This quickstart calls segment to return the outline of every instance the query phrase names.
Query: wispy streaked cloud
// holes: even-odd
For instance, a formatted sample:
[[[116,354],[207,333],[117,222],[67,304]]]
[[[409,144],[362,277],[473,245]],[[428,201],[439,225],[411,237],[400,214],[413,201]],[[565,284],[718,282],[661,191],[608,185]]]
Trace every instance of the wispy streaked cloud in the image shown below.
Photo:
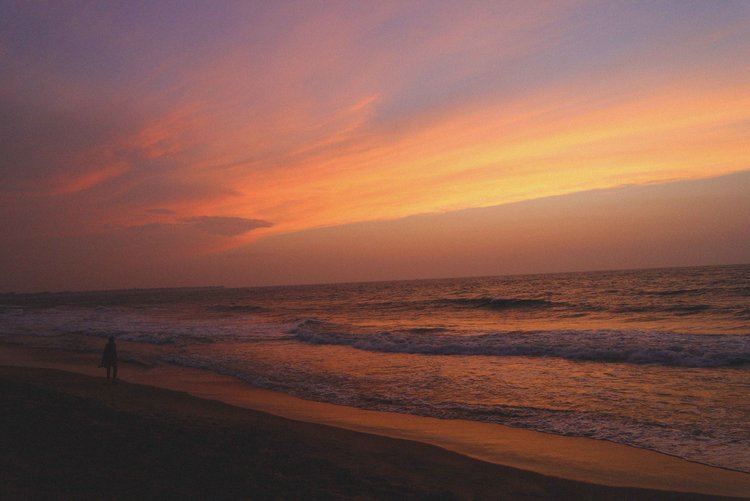
[[[78,239],[109,240],[138,254],[123,236],[143,242],[137,231],[159,243],[148,259],[166,261],[169,255],[221,253],[268,236],[361,222],[390,220],[615,187],[709,178],[749,169],[750,66],[740,63],[750,59],[750,4],[742,1],[633,3],[572,1],[536,2],[439,1],[379,2],[364,7],[356,2],[248,2],[173,6],[166,2],[98,4],[11,2],[0,19],[0,203],[5,245],[16,249]]]
[[[180,221],[191,225],[206,232],[226,236],[235,236],[243,234],[258,228],[267,228],[273,226],[271,222],[255,219],[249,219],[237,217],[205,216],[182,218]]]

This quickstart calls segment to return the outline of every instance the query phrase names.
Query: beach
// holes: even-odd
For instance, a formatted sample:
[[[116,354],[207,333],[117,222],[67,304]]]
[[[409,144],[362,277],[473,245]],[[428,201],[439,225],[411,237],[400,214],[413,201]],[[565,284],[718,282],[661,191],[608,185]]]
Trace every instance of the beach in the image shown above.
[[[0,346],[0,385],[5,403],[2,480],[6,499],[52,498],[94,499],[98,498],[329,499],[707,499],[723,496],[743,497],[750,495],[750,475],[693,463],[654,452],[588,439],[554,436],[493,425],[388,414],[309,402],[260,389],[203,371],[168,368],[149,368],[130,363],[121,364],[121,381],[108,385],[94,355],[4,344]],[[483,450],[477,446],[476,431],[467,425],[494,427]],[[507,437],[498,447],[505,447],[507,454],[492,448],[493,437]],[[465,427],[465,436],[448,432]],[[445,422],[442,428],[432,421]]]
[[[344,499],[579,500],[750,499],[750,166],[750,93],[750,34],[750,0],[579,1],[379,2],[302,1],[154,2],[4,2],[0,17],[0,170],[0,499]]]
[[[748,331],[750,266],[708,267],[298,286],[243,288],[192,288],[15,294],[0,295],[0,343],[51,350],[47,362],[62,370],[95,371],[107,338],[115,337],[120,361],[132,364],[128,381],[159,386],[295,419],[434,444],[475,458],[562,477],[604,483],[631,477],[628,485],[673,489],[660,468],[605,460],[633,447],[720,468],[750,473],[749,387],[750,375],[750,335]],[[573,462],[548,453],[550,442],[559,442],[567,457],[578,456]],[[700,492],[701,484],[687,489]]]

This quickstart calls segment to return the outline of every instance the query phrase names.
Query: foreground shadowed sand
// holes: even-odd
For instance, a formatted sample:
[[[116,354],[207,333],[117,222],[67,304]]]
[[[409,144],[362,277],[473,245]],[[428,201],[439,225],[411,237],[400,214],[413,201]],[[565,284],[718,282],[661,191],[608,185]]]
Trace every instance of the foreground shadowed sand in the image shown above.
[[[3,499],[55,498],[66,499],[115,498],[310,499],[455,499],[719,499],[705,496],[640,489],[607,487],[551,477],[479,461],[429,445],[294,421],[195,397],[183,393],[122,382],[110,385],[101,379],[61,371],[20,367],[0,367],[0,399],[3,403],[0,466],[0,483],[3,487]]]

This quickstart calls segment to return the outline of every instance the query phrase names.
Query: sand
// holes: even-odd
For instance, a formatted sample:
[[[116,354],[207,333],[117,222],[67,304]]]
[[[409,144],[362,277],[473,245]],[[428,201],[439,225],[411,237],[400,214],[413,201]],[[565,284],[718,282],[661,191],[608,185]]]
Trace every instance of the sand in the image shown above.
[[[17,366],[0,368],[0,387],[3,405],[0,480],[3,499],[55,498],[65,499],[120,498],[303,499],[707,499],[717,495],[750,497],[750,475],[714,468],[647,451],[594,440],[560,437],[488,424],[414,417],[307,402],[277,393],[252,388],[234,379],[201,371],[161,367],[149,368],[123,364],[119,383],[107,384],[96,364],[97,354],[64,352],[0,345],[0,363]],[[50,367],[74,372],[51,371]]]

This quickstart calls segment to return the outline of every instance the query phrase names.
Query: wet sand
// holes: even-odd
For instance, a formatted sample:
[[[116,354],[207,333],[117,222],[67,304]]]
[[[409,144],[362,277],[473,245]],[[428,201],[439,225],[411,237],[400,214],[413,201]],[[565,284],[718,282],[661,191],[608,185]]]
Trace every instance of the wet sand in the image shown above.
[[[555,436],[482,423],[432,419],[368,411],[305,401],[281,394],[252,388],[236,380],[198,370],[123,364],[120,383],[108,385],[96,365],[97,355],[0,345],[0,364],[17,366],[0,369],[0,386],[5,409],[2,428],[4,449],[1,484],[10,499],[45,498],[170,498],[183,497],[238,499],[342,498],[379,499],[399,498],[518,499],[708,499],[709,495],[750,496],[750,475],[706,466],[651,452],[594,440]],[[29,367],[44,367],[76,372],[52,372]]]

